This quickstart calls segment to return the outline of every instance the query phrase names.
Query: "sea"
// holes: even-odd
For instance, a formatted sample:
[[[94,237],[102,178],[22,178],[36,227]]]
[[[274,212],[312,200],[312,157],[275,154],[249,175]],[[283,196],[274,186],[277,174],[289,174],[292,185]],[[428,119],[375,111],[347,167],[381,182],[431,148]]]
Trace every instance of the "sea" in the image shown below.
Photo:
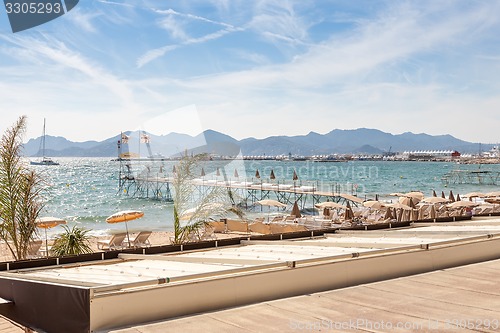
[[[364,161],[330,162],[303,161],[251,160],[207,160],[199,163],[200,179],[207,180],[224,178],[231,181],[261,183],[284,183],[296,186],[315,186],[316,190],[331,191],[353,194],[365,199],[395,200],[390,194],[394,192],[423,191],[426,196],[431,196],[434,189],[440,196],[442,191],[448,197],[450,190],[456,195],[474,191],[487,192],[497,191],[499,186],[489,185],[444,183],[442,179],[448,172],[455,170],[478,170],[500,172],[500,164],[479,165],[448,162],[395,161]],[[124,227],[123,223],[111,224],[106,223],[106,218],[117,211],[126,210],[141,210],[145,213],[143,218],[128,222],[129,231],[149,230],[154,231],[173,231],[173,204],[167,201],[136,197],[119,187],[120,168],[124,170],[124,163],[108,158],[58,158],[59,166],[29,166],[41,174],[47,186],[47,191],[44,195],[44,208],[40,216],[53,216],[66,219],[68,227],[76,225],[90,230],[90,234],[97,236],[123,231]],[[167,175],[172,172],[177,161],[135,161],[130,163],[132,172],[137,173],[146,170]],[[61,232],[60,226],[47,231],[50,236]],[[257,170],[261,178],[256,178]],[[294,172],[298,177],[293,180]],[[271,179],[271,172],[275,178]]]

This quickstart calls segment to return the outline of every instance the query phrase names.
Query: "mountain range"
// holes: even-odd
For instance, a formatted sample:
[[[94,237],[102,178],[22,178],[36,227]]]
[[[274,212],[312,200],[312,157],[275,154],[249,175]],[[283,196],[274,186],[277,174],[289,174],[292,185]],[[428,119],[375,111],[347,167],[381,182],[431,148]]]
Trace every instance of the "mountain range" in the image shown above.
[[[245,156],[261,155],[272,156],[289,154],[303,156],[321,155],[334,153],[343,154],[353,153],[358,154],[380,154],[386,152],[401,152],[411,150],[457,150],[463,153],[477,153],[480,149],[489,150],[494,145],[468,142],[456,138],[450,135],[440,135],[416,134],[409,132],[395,135],[375,129],[361,128],[350,130],[335,129],[325,134],[311,132],[306,135],[290,136],[273,136],[262,139],[250,138],[237,140],[225,134],[212,130],[207,130],[195,136],[178,133],[170,133],[166,135],[156,135],[147,133],[150,139],[150,145],[140,144],[140,133],[136,131],[123,132],[129,137],[128,144],[122,144],[121,152],[129,151],[137,153],[144,157],[159,154],[169,157],[185,153],[207,153],[225,156],[236,156],[240,153]],[[59,157],[116,157],[118,153],[117,143],[120,139],[120,135],[101,141],[72,142],[62,137],[56,137],[46,135],[46,156]],[[26,156],[41,156],[40,145],[42,138],[40,137],[24,143],[24,152]]]

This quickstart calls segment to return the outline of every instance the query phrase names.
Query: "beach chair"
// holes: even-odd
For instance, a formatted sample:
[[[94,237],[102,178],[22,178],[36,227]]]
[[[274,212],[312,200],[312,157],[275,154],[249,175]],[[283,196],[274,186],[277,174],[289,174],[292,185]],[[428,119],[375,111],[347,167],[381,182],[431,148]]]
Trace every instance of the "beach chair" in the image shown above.
[[[30,242],[27,253],[27,258],[30,259],[36,258],[40,257],[39,252],[43,243],[43,241],[41,240],[35,240],[31,242]]]
[[[278,223],[283,221],[284,219],[285,218],[281,215],[273,217],[273,220],[272,218],[271,223]]]
[[[153,233],[150,231],[142,231],[138,233],[134,239],[130,241],[130,246],[135,248],[144,247],[150,247],[151,245],[150,241],[149,240],[149,236]]]
[[[226,233],[227,231],[226,226],[226,222],[224,221],[211,221],[210,223],[209,221],[209,226],[213,228],[215,233]]]
[[[210,225],[206,225],[203,229],[204,230],[200,233],[199,238],[201,241],[206,240],[215,240],[216,238],[215,232],[215,228]]]
[[[119,234],[114,234],[111,238],[104,240],[98,240],[97,245],[98,249],[103,250],[115,250],[123,248],[122,244],[124,241],[127,235],[126,233],[117,233]]]

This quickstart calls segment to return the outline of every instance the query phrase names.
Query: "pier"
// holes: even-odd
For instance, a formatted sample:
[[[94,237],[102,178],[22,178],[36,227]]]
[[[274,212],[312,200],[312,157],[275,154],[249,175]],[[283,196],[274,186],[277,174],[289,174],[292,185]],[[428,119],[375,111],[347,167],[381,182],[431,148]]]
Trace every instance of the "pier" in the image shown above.
[[[224,187],[230,192],[233,203],[248,209],[256,204],[256,202],[265,199],[274,199],[291,206],[296,202],[300,209],[311,208],[316,204],[325,201],[331,201],[341,203],[349,202],[354,205],[362,203],[363,199],[356,196],[356,187],[354,183],[349,189],[349,193],[340,193],[345,188],[338,183],[327,183],[316,181],[303,181],[271,180],[267,182],[261,179],[240,177],[229,178],[221,176],[212,178],[204,177],[192,179],[190,184],[196,187],[196,192],[201,196],[214,187]],[[140,172],[134,173],[131,164],[126,161],[120,161],[119,192],[123,194],[135,197],[169,202],[173,202],[173,174],[166,172],[165,166],[152,163],[143,166]]]
[[[496,171],[484,170],[476,169],[478,170],[453,170],[446,174],[442,177],[442,181],[445,185],[454,184],[461,184],[484,185],[500,185],[500,172]]]

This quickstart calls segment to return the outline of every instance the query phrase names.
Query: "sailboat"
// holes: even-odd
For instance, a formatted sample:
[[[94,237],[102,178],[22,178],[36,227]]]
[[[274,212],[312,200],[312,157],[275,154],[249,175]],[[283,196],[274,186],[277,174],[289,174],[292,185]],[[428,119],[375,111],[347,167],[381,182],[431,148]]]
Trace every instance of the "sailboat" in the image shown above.
[[[59,163],[54,161],[50,158],[45,156],[45,141],[46,137],[45,128],[45,119],[44,117],[43,134],[41,138],[41,145],[42,159],[38,161],[31,161],[30,164],[33,165],[45,165],[49,166],[54,165],[59,165]]]

